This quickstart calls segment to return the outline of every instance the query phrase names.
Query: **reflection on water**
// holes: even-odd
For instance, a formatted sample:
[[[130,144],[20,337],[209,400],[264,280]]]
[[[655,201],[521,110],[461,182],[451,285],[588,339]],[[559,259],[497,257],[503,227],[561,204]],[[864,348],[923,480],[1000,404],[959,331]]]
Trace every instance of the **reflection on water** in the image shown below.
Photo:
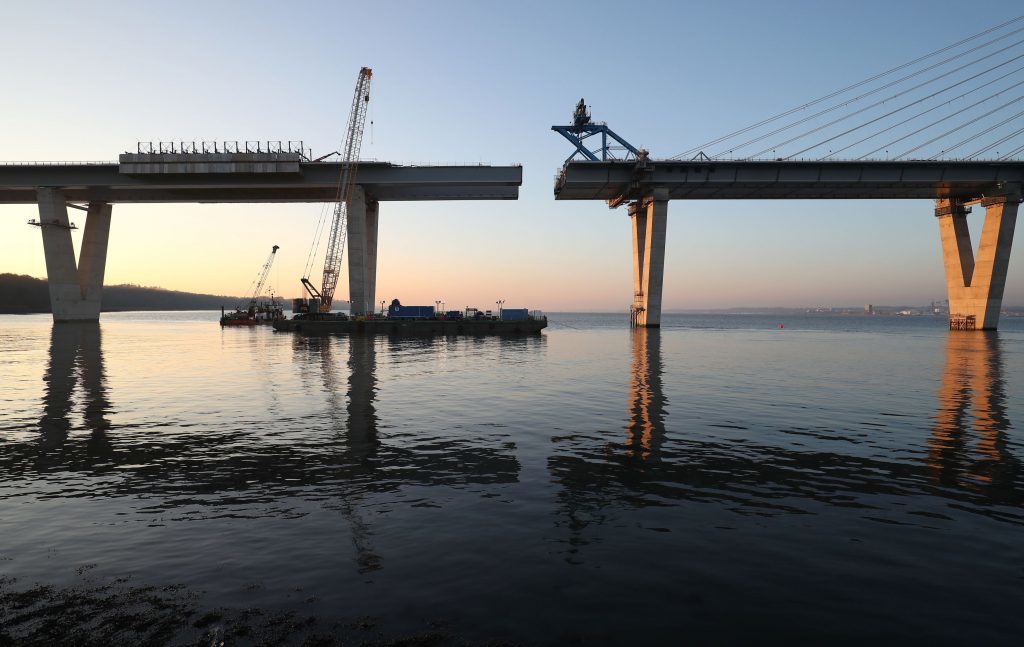
[[[286,422],[235,423],[155,437],[115,427],[99,324],[53,324],[36,442],[7,441],[0,463],[13,473],[27,467],[42,472],[55,468],[101,473],[115,468],[142,478],[117,483],[117,491],[176,492],[169,505],[238,504],[248,492],[254,502],[295,495],[314,485],[342,495],[330,505],[347,506],[351,522],[358,527],[358,495],[389,491],[409,484],[516,483],[520,468],[513,443],[492,444],[457,432],[380,435],[380,425],[390,412],[378,408],[378,354],[383,352],[388,369],[446,358],[458,346],[446,340],[288,336],[288,341],[306,391],[308,410],[301,418]],[[686,433],[686,428],[672,425],[663,381],[662,330],[631,329],[625,436],[603,441],[587,432],[555,440],[560,449],[547,458],[549,471],[573,510],[585,501],[602,509],[610,505],[643,506],[675,500],[716,501],[744,509],[755,505],[758,514],[802,511],[798,498],[838,504],[854,494],[907,493],[919,475],[941,486],[941,496],[997,502],[1022,502],[1020,461],[1012,452],[1000,333],[950,334],[946,340],[938,409],[921,463],[911,465],[895,456],[849,454],[822,449],[760,445],[757,432],[738,439]],[[465,340],[474,353],[494,353],[507,365],[530,360],[545,339]],[[265,442],[268,433],[290,437],[290,442]],[[271,514],[276,508],[266,507],[253,514]],[[72,433],[77,427],[89,431],[87,436]]]
[[[109,460],[114,455],[107,433],[110,426],[107,416],[111,409],[107,394],[99,323],[82,322],[54,324],[51,331],[48,367],[45,374],[42,414],[40,421],[39,462],[41,469],[44,465],[55,466],[70,460],[83,461],[89,465]],[[81,414],[84,425],[91,433],[84,444],[84,457],[73,458],[67,454],[69,433],[72,428],[76,401],[81,403]]]
[[[305,362],[317,365],[321,371],[328,404],[328,416],[337,423],[341,453],[346,463],[365,466],[374,458],[379,444],[377,436],[377,420],[374,407],[376,359],[373,337],[353,337],[348,340],[348,381],[346,415],[342,415],[341,395],[336,374],[337,368],[332,348],[340,343],[336,337],[312,337],[305,340]],[[355,552],[358,572],[369,573],[383,568],[382,559],[372,546],[373,532],[360,510],[363,496],[341,489],[338,493],[336,505],[349,527]],[[297,335],[296,347],[303,348]],[[339,424],[345,419],[348,425]]]
[[[599,536],[621,510],[672,505],[684,502],[717,503],[743,515],[769,516],[814,513],[820,505],[874,508],[876,497],[939,495],[955,505],[969,504],[981,514],[1024,526],[1024,517],[1019,510],[992,511],[991,506],[1024,504],[1020,462],[1010,448],[1007,402],[998,333],[951,334],[946,343],[946,360],[939,397],[939,410],[932,435],[909,449],[916,459],[907,462],[904,451],[846,452],[836,441],[855,444],[885,429],[878,423],[815,437],[822,442],[778,444],[767,439],[779,432],[754,418],[744,426],[711,421],[691,430],[683,425],[694,422],[678,399],[672,411],[680,420],[674,425],[664,390],[661,348],[663,331],[633,329],[624,443],[600,441],[600,434],[557,437],[561,449],[547,460],[552,479],[562,485],[557,525],[571,529],[570,544],[575,547],[595,540],[584,535],[584,528]],[[749,414],[744,403],[724,394],[721,401],[730,403],[705,415],[731,419]],[[706,433],[706,427],[735,429],[741,433]]]
[[[665,421],[667,400],[662,391],[661,341],[659,329],[633,328],[631,332],[632,340],[632,361],[630,377],[629,420],[627,427],[627,446],[631,448],[633,455],[644,459],[657,458],[659,448],[665,432]]]
[[[349,372],[347,414],[348,423],[347,428],[348,444],[352,451],[361,454],[363,460],[369,459],[378,445],[377,430],[377,418],[374,402],[376,383],[376,356],[375,341],[373,337],[351,337],[348,341],[349,356],[348,361]],[[325,372],[329,363],[325,363]]]
[[[162,372],[147,383],[130,384],[138,398],[157,402],[132,411],[119,426],[104,368],[104,351],[98,324],[53,324],[37,435],[14,434],[4,439],[0,460],[0,476],[30,478],[55,470],[64,474],[59,497],[80,497],[139,494],[155,498],[153,511],[187,509],[196,516],[223,514],[252,517],[297,514],[289,497],[311,498],[331,508],[359,500],[353,494],[390,492],[409,485],[436,486],[512,483],[518,479],[519,465],[513,443],[487,435],[469,436],[443,429],[380,437],[379,429],[377,355],[383,349],[391,359],[399,352],[415,357],[419,349],[400,344],[397,349],[372,338],[288,337],[302,390],[289,396],[284,404],[300,409],[300,414],[268,419],[267,410],[226,399],[183,403],[179,420],[168,414],[168,406],[179,402]],[[262,370],[244,375],[247,382],[227,383],[231,378],[215,377],[209,388],[228,389],[256,388],[266,379]],[[70,477],[78,471],[90,475],[117,474],[120,478],[89,482]],[[210,508],[223,505],[231,510],[215,514]],[[253,336],[253,355],[261,350]]]
[[[928,465],[936,481],[944,486],[985,491],[995,497],[1014,496],[1013,487],[1019,475],[1020,463],[1009,451],[1007,433],[1011,426],[1007,413],[1006,385],[1003,376],[1003,355],[998,331],[987,331],[965,334],[951,333],[946,341],[945,364],[938,395],[939,405],[933,433],[929,442]]]
[[[161,327],[151,322],[56,326],[35,330],[31,359],[0,366],[20,370],[19,389],[0,409],[0,574],[59,588],[61,575],[94,563],[96,582],[124,576],[146,585],[181,584],[204,595],[208,607],[288,608],[329,619],[378,616],[383,631],[414,617],[469,633],[466,641],[658,643],[684,636],[745,643],[764,625],[796,639],[865,636],[858,619],[866,617],[874,632],[918,642],[992,618],[977,637],[1006,636],[1021,601],[1018,538],[1024,519],[1019,411],[1024,336],[871,333],[738,330],[557,328],[537,338],[402,339],[383,337],[304,337],[263,330],[223,331],[213,322]],[[64,597],[53,600],[50,618],[62,617]]]

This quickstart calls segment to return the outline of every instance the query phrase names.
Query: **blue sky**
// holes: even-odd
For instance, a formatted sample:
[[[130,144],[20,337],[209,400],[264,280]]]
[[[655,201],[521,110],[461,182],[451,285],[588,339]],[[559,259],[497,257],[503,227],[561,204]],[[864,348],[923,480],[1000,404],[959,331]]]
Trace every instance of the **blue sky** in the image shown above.
[[[524,183],[517,203],[388,203],[381,207],[379,297],[411,303],[487,304],[502,296],[509,305],[548,309],[625,310],[630,300],[630,237],[625,209],[610,210],[600,203],[556,203],[552,198],[553,175],[572,150],[549,126],[566,122],[580,96],[624,138],[662,158],[933,50],[1021,13],[1018,2],[727,2],[373,2],[257,2],[93,3],[23,2],[0,6],[0,52],[5,64],[0,160],[111,160],[140,140],[302,139],[317,154],[335,150],[342,136],[357,72],[365,64],[375,71],[364,157],[404,163],[523,163]],[[798,306],[926,302],[946,296],[938,234],[930,202],[742,202],[671,203],[664,303],[668,309],[762,305]],[[283,295],[294,297],[320,209],[319,205],[116,205],[106,280],[216,293],[243,293],[274,243],[282,246],[272,280]],[[0,212],[0,271],[45,275],[38,231],[25,225],[34,208],[4,206]],[[1024,305],[1024,262],[1012,259],[1006,303]]]

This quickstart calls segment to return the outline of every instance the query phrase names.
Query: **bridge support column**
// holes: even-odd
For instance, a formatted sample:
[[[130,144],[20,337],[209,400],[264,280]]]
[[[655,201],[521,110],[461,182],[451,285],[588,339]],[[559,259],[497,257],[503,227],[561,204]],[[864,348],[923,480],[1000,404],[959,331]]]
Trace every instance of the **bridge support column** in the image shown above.
[[[77,265],[75,260],[69,218],[63,194],[58,190],[50,188],[39,188],[37,196],[52,314],[54,322],[75,321],[95,321],[99,319],[111,216],[111,204],[97,202],[89,202],[83,239]]]
[[[660,327],[664,265],[665,237],[666,232],[668,199],[666,194],[660,192],[629,205],[633,244],[633,272],[634,298],[631,310],[631,327]]]
[[[963,327],[984,330],[996,330],[998,323],[1020,196],[1019,189],[1014,195],[987,198],[980,201],[986,212],[978,253],[975,258],[966,219],[968,210],[961,200],[937,199],[935,212],[939,223],[947,285],[951,327]]]
[[[378,209],[376,202],[367,203],[364,192],[361,187],[355,187],[347,212],[347,232],[350,311],[353,316],[359,315],[372,314],[374,310],[376,267],[376,252]]]
[[[379,203],[374,200],[366,203],[366,266],[367,282],[366,295],[369,311],[373,313],[376,303],[376,276]]]

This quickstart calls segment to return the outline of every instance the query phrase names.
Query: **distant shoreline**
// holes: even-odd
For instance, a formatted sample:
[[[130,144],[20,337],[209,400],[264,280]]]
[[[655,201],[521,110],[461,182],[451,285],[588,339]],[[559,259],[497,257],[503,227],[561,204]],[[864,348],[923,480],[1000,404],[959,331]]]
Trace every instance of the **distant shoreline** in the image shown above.
[[[131,285],[104,285],[102,312],[218,310],[222,307],[234,309],[242,298],[235,296],[200,294]],[[0,314],[46,314],[51,312],[47,280],[24,275],[0,274]]]
[[[218,311],[222,308],[233,309],[245,299],[237,296],[213,295],[123,284],[104,286],[102,312],[205,311]],[[883,316],[944,316],[945,310],[933,314],[931,305],[873,305],[870,313],[862,306],[821,307],[814,306],[796,307],[748,307],[673,309],[662,310],[667,315],[812,315]],[[0,314],[46,314],[51,312],[47,280],[24,275],[0,273]],[[621,314],[627,311],[623,310],[598,311],[594,310],[556,310],[548,311],[569,314]],[[1015,317],[1024,316],[1024,306],[1016,305],[1002,307],[1002,315]],[[283,299],[286,304],[291,300]]]

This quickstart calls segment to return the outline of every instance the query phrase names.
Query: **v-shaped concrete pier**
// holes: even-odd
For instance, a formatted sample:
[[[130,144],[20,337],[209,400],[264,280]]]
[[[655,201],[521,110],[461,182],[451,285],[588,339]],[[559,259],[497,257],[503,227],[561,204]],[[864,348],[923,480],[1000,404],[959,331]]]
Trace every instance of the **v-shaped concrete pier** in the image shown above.
[[[103,202],[89,202],[84,234],[77,265],[75,259],[71,233],[72,229],[64,196],[61,191],[51,188],[40,188],[38,192],[39,222],[42,236],[53,318],[55,322],[74,321],[98,321],[100,312],[111,217],[111,205]]]
[[[936,213],[939,223],[947,285],[951,323],[959,321],[970,322],[971,327],[984,330],[993,330],[997,328],[1006,278],[1015,224],[1020,198],[1019,194],[983,199],[978,203],[985,208],[985,220],[976,258],[966,217],[970,210],[962,200],[950,199],[936,199]]]

